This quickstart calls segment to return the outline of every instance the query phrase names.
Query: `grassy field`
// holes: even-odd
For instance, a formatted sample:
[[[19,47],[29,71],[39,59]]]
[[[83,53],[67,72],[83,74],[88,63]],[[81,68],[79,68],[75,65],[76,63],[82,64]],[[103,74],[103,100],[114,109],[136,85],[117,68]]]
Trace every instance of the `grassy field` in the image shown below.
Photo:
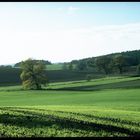
[[[63,82],[49,84],[49,86],[44,88],[44,90],[33,91],[24,91],[21,86],[0,87],[0,137],[39,137],[37,136],[46,137],[68,137],[66,136],[74,137],[78,136],[83,137],[99,137],[110,136],[108,137],[121,136],[140,136],[140,77],[105,77],[107,78],[95,79],[88,82],[84,80],[79,81]]]
[[[47,67],[47,70],[62,70],[63,69],[63,65],[65,64],[57,63],[59,64],[53,64],[45,66]]]
[[[69,63],[64,64],[66,63],[54,63],[50,65],[46,65],[48,71],[49,70],[58,70],[69,69]],[[76,67],[74,63],[73,66],[74,69]]]

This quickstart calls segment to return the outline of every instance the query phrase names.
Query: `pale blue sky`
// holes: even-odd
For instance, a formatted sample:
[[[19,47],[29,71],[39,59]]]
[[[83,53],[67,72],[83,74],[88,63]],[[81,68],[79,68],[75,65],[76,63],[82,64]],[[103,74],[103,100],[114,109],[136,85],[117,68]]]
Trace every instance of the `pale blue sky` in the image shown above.
[[[70,61],[74,59],[78,59],[95,56],[101,55],[114,52],[118,52],[130,50],[140,49],[140,2],[73,2],[8,2],[1,2],[0,5],[0,45],[1,51],[0,60],[0,64],[4,64],[15,63],[19,61],[24,60],[30,57],[36,59],[44,59],[48,60],[52,62],[59,62]]]

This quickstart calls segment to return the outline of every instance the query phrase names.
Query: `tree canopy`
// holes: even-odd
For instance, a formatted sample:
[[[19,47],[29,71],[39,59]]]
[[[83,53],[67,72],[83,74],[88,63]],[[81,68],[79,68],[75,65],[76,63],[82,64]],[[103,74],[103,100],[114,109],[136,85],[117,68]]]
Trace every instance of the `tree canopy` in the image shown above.
[[[50,65],[53,64],[49,61],[45,60],[32,60],[34,61],[41,62],[46,65]],[[14,67],[20,67],[22,62],[19,62],[15,64]]]
[[[104,56],[102,57],[96,58],[96,59],[95,63],[99,70],[101,69],[104,70],[105,74],[108,74],[110,72],[110,68],[111,58],[109,57]]]
[[[47,79],[45,71],[46,71],[46,65],[44,64],[40,61],[35,61],[31,59],[27,59],[29,60],[24,61],[23,60],[21,64],[22,72],[20,76],[20,78],[21,78],[24,89],[41,89],[41,86],[46,84],[47,83]]]

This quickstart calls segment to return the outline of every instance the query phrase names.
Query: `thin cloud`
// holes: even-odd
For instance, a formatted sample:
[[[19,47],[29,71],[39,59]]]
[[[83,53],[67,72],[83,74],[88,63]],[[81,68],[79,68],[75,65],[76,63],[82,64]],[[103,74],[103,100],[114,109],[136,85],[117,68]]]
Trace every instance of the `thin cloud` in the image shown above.
[[[80,9],[81,8],[71,6],[67,8],[69,9],[67,10],[72,11],[76,11]]]
[[[64,8],[60,7],[56,9],[59,11],[62,11],[63,9]]]
[[[64,13],[64,11],[68,13],[69,14],[73,14],[81,8],[77,7],[70,6],[65,8],[60,7],[56,9],[59,11],[63,11]]]
[[[71,15],[76,13],[76,11],[77,11],[81,8],[77,7],[69,6],[68,9],[68,14],[72,14]]]

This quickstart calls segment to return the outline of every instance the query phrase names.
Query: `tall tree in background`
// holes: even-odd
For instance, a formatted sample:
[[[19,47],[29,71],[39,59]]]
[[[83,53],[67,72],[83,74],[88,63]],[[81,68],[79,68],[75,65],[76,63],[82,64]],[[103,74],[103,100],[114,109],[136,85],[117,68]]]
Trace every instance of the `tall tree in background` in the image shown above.
[[[41,62],[42,61],[36,61],[31,59],[27,59],[29,60],[24,61],[23,60],[21,64],[22,72],[20,76],[20,78],[21,78],[24,89],[41,89],[41,86],[46,84],[47,82],[47,78],[45,73],[46,69],[46,65]]]
[[[119,69],[119,73],[122,74],[123,70],[123,67],[127,65],[126,64],[125,57],[122,55],[116,55],[113,60],[114,62],[114,66],[118,68]]]
[[[79,61],[77,65],[77,70],[82,71],[87,69],[87,65],[86,61]]]
[[[73,68],[74,68],[72,63],[70,61],[69,66],[69,70],[73,70]]]
[[[103,56],[95,59],[95,63],[99,70],[102,70],[106,73],[104,74],[109,74],[110,72],[110,68],[111,58],[106,56]]]

